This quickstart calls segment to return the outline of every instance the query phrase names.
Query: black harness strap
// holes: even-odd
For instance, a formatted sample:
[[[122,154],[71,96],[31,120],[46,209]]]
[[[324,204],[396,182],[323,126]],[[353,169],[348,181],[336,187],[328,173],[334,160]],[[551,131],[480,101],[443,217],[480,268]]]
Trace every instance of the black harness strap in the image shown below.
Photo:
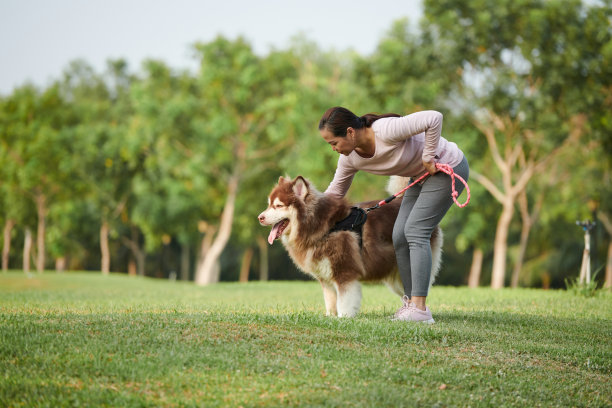
[[[367,214],[365,210],[361,208],[357,207],[352,207],[349,215],[345,218],[336,223],[330,230],[329,233],[340,231],[353,231],[359,234],[359,238],[360,248],[362,245],[362,238],[363,226],[367,220]]]

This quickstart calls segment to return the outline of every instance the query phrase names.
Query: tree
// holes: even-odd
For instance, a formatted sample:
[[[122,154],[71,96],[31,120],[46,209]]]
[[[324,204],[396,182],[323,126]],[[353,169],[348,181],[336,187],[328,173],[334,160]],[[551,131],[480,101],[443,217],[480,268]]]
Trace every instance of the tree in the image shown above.
[[[267,58],[257,57],[246,42],[240,38],[233,42],[220,37],[208,44],[196,44],[195,48],[201,60],[198,82],[205,105],[201,126],[204,138],[201,150],[207,159],[207,166],[203,170],[204,176],[209,178],[215,195],[206,197],[209,207],[222,206],[219,222],[210,223],[216,233],[196,272],[196,284],[207,284],[216,282],[219,277],[216,267],[219,258],[230,238],[239,191],[246,177],[258,176],[276,156],[291,146],[291,138],[269,129],[279,117],[279,113],[286,112],[287,103],[292,101],[284,93],[296,83],[290,80],[295,77],[296,62],[290,59],[278,59],[274,54]]]
[[[129,96],[129,90],[132,79],[127,71],[127,64],[121,60],[108,62],[106,75],[97,74],[85,61],[73,61],[64,72],[61,88],[62,95],[69,103],[69,107],[78,120],[66,128],[72,135],[70,162],[72,173],[77,176],[70,181],[74,192],[67,201],[87,201],[98,214],[100,257],[100,270],[104,275],[110,272],[111,261],[109,245],[109,238],[112,228],[112,223],[123,211],[131,194],[131,181],[138,168],[138,155],[130,156],[130,152],[124,143],[131,111]],[[75,204],[65,203],[68,208],[76,208]]]
[[[66,127],[73,119],[61,94],[59,85],[55,83],[43,92],[39,94],[35,88],[27,86],[17,90],[9,102],[9,110],[15,114],[16,121],[2,132],[2,145],[5,152],[5,172],[10,175],[13,185],[23,194],[35,204],[37,218],[37,229],[36,240],[37,246],[36,269],[40,272],[44,271],[46,251],[45,244],[47,214],[54,201],[66,193],[70,186],[70,161],[65,159],[67,153],[70,154],[72,138]]]
[[[600,10],[606,7],[585,9],[579,1],[560,3],[536,1],[515,1],[493,2],[483,0],[468,3],[442,2],[426,2],[426,17],[437,25],[441,43],[454,45],[456,60],[465,72],[458,92],[476,127],[482,132],[489,147],[491,163],[500,171],[500,177],[493,178],[481,172],[473,172],[476,177],[502,205],[496,233],[492,287],[499,288],[504,286],[509,229],[516,202],[536,174],[544,172],[561,145],[582,133],[588,118],[589,104],[576,101],[589,100],[589,92],[598,93],[605,82],[600,61],[601,52],[610,40],[610,30],[582,35],[582,27],[601,28],[602,19]]]
[[[138,150],[142,152],[142,168],[135,177],[133,185],[135,196],[131,210],[133,222],[143,231],[147,251],[152,252],[166,241],[166,246],[173,237],[177,237],[181,245],[182,256],[181,277],[187,279],[189,272],[190,241],[197,237],[197,226],[208,203],[201,197],[211,194],[208,179],[202,176],[202,165],[207,162],[199,151],[199,146],[205,135],[199,130],[202,112],[205,106],[194,78],[187,73],[173,73],[163,62],[150,60],[144,63],[145,77],[133,88],[134,112],[129,138],[139,145]]]

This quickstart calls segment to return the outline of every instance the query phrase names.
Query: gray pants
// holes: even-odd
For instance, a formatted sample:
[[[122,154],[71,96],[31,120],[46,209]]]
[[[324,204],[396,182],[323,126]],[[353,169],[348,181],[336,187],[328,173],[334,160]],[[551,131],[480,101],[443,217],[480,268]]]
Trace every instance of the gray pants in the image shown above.
[[[422,185],[416,184],[405,192],[402,201],[398,216],[394,225],[393,240],[399,272],[404,288],[405,296],[427,296],[428,292],[432,265],[432,257],[430,239],[433,230],[440,222],[453,203],[450,176],[440,171],[425,180]],[[466,158],[452,170],[467,181],[469,174],[469,167]],[[464,185],[456,179],[455,188],[460,193],[464,190]]]

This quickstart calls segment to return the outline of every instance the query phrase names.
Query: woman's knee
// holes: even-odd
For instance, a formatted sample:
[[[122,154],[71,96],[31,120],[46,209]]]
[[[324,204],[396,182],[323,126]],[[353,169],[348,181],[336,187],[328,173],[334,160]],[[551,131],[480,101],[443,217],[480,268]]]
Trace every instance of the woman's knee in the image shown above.
[[[433,229],[427,226],[411,225],[407,223],[404,229],[403,234],[407,243],[414,245],[429,245]]]
[[[408,243],[404,234],[404,230],[403,226],[401,226],[395,225],[392,234],[392,239],[394,247],[397,251],[398,248],[407,248],[408,244]]]

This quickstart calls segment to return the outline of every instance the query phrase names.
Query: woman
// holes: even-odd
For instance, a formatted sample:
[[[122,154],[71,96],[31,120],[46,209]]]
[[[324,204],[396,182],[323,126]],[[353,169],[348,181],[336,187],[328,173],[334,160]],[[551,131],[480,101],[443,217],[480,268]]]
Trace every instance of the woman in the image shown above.
[[[375,174],[391,176],[418,177],[428,172],[432,175],[405,192],[394,227],[393,240],[400,275],[404,288],[403,305],[395,314],[395,320],[434,323],[431,312],[426,305],[426,298],[428,294],[432,260],[430,242],[431,233],[453,203],[451,192],[451,177],[436,170],[435,163],[449,164],[457,174],[468,180],[469,166],[463,153],[455,144],[441,137],[442,114],[435,111],[423,111],[401,117],[396,114],[375,115],[369,114],[359,117],[344,107],[335,107],[327,110],[319,122],[319,130],[324,140],[340,155],[335,175],[325,193],[341,197],[345,195],[351,184],[355,173],[360,170]],[[457,190],[460,194],[464,186],[457,183]]]

